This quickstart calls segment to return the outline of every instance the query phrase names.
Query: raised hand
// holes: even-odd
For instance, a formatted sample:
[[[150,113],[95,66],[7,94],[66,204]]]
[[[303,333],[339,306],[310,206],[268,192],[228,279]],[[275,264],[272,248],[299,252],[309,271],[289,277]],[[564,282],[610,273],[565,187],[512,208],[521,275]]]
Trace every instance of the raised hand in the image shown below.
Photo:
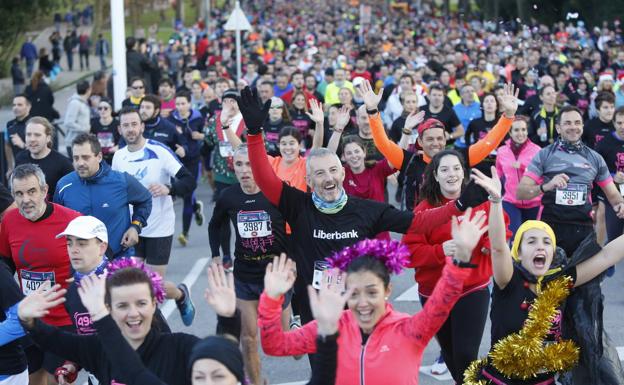
[[[379,103],[382,97],[383,93],[383,88],[376,94],[372,88],[370,82],[366,80],[366,81],[362,82],[360,86],[360,91],[362,95],[363,100],[367,110],[372,110],[377,109]]]
[[[491,197],[495,199],[498,199],[502,197],[502,184],[496,170],[496,167],[492,166],[491,171],[492,176],[491,178],[475,168],[472,169],[471,179],[485,190],[486,190]]]
[[[500,102],[506,116],[511,117],[515,116],[516,111],[518,107],[518,99],[519,87],[517,90],[512,83],[506,83],[503,88],[503,94],[500,99]]]
[[[338,329],[338,322],[342,314],[346,302],[351,295],[353,289],[345,291],[346,273],[341,272],[337,269],[324,270],[321,288],[318,292],[312,286],[308,286],[308,292],[310,305],[313,316],[317,320],[318,334],[325,336],[335,334]]]
[[[18,316],[20,320],[27,323],[31,323],[34,319],[43,317],[49,314],[49,309],[53,308],[65,302],[64,296],[66,292],[66,289],[61,289],[61,285],[57,284],[51,287],[49,281],[46,281],[34,292],[25,297],[18,305]]]
[[[350,113],[350,109],[346,106],[342,106],[338,111],[336,117],[335,131],[342,133],[348,124],[351,118]]]
[[[405,121],[404,128],[410,130],[412,130],[417,126],[424,121],[425,113],[425,111],[420,111],[418,112],[414,111],[408,115]]]
[[[226,274],[222,264],[213,263],[207,268],[208,283],[208,287],[205,292],[204,296],[207,302],[215,311],[219,315],[225,317],[231,317],[235,314],[236,308],[236,297],[234,285],[234,279],[233,274]]]
[[[223,108],[219,116],[221,124],[223,127],[227,127],[230,125],[231,121],[235,114],[234,109],[228,104],[224,104]]]
[[[484,233],[488,230],[488,226],[486,225],[487,217],[484,211],[477,211],[473,217],[472,214],[472,208],[468,208],[465,212],[461,223],[456,216],[453,216],[452,221],[452,238],[455,243],[456,247],[454,258],[458,259],[463,262],[469,262],[473,251]]]
[[[108,310],[105,304],[106,280],[106,274],[99,276],[92,274],[81,279],[78,291],[81,301],[91,316],[92,320],[96,321],[104,317],[108,314]]]
[[[285,253],[281,253],[280,257],[274,257],[273,262],[267,265],[264,281],[264,290],[269,297],[276,299],[283,295],[291,289],[295,281],[296,275],[295,265],[293,261],[287,257]]]
[[[249,134],[255,135],[261,133],[262,126],[267,119],[271,103],[268,99],[263,105],[258,97],[256,88],[252,91],[247,85],[241,92],[241,97],[237,102]]]
[[[324,113],[322,108],[322,104],[315,99],[311,98],[310,97],[309,104],[310,102],[311,113],[306,111],[307,116],[316,124],[323,124],[324,122]]]

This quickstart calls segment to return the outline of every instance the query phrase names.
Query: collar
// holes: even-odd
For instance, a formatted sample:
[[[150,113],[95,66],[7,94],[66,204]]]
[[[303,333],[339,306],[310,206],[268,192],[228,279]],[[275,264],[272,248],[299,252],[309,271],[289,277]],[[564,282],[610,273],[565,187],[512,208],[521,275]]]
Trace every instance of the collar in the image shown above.
[[[348,200],[348,196],[343,188],[341,194],[336,201],[331,202],[327,202],[324,200],[314,192],[312,194],[312,199],[315,206],[319,211],[325,214],[335,214],[342,210],[346,204]]]
[[[79,285],[82,278],[84,278],[84,277],[95,273],[98,276],[102,275],[104,272],[108,264],[108,259],[105,257],[103,257],[101,262],[96,268],[91,271],[87,273],[81,273],[77,271],[75,271],[73,275],[74,279],[74,282]]]
[[[160,122],[160,116],[157,115],[156,117],[153,117],[143,122],[146,127],[153,127],[159,124]]]

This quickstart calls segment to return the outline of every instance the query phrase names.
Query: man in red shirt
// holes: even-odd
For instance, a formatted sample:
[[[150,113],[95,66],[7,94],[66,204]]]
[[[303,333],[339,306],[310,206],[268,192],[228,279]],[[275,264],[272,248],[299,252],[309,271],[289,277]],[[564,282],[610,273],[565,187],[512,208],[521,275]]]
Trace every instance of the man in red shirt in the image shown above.
[[[80,215],[78,212],[46,201],[47,186],[43,172],[36,164],[23,164],[15,168],[10,178],[11,191],[18,210],[11,210],[6,213],[0,225],[0,257],[15,271],[23,294],[27,295],[35,290],[46,281],[50,281],[53,285],[59,283],[64,289],[68,285],[67,281],[70,277],[70,261],[64,239],[56,239],[56,235],[64,231],[69,222]],[[31,345],[26,350],[30,372],[30,384],[46,384],[46,371],[51,373],[63,363],[62,359]],[[71,330],[71,319],[62,304],[54,308],[42,319],[45,323],[62,328],[67,326]]]
[[[306,104],[308,108],[310,107],[309,100],[312,99],[316,99],[313,93],[309,92],[304,86],[305,85],[305,81],[303,73],[299,71],[297,71],[292,74],[291,79],[292,88],[281,96],[281,99],[285,101],[290,107],[294,93],[298,91],[303,92],[306,100]]]

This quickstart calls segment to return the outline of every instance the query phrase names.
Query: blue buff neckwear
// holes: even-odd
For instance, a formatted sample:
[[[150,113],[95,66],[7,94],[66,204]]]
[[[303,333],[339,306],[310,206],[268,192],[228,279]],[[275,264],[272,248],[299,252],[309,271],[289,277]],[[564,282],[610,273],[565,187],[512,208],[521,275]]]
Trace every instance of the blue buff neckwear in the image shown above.
[[[87,273],[81,273],[77,271],[74,272],[73,276],[76,284],[80,284],[81,279],[85,277],[94,273],[98,276],[102,275],[104,272],[107,266],[109,261],[106,257],[103,257],[103,259],[101,263],[93,270]]]
[[[342,210],[347,203],[348,197],[344,189],[342,189],[341,194],[338,199],[332,202],[327,202],[324,200],[314,192],[312,194],[312,199],[315,206],[320,212],[327,214],[334,214]]]

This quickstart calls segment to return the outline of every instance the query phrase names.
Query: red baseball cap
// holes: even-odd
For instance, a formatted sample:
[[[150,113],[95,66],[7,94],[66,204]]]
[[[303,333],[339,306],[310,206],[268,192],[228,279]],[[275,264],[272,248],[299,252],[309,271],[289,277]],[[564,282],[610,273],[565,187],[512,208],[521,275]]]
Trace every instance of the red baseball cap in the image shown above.
[[[433,118],[429,118],[420,124],[417,129],[419,136],[423,136],[422,135],[426,130],[434,128],[440,128],[444,130],[445,130],[445,126],[442,122],[437,119]]]

